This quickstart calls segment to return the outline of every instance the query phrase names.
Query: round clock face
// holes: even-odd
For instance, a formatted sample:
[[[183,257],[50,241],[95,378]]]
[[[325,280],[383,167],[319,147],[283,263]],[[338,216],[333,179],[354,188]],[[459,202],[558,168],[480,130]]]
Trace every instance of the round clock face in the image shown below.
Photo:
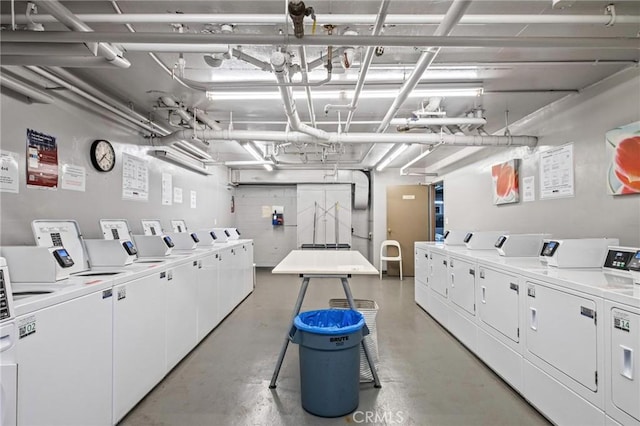
[[[105,140],[97,140],[92,143],[90,154],[92,164],[98,171],[105,172],[111,171],[115,165],[115,152],[111,143]]]

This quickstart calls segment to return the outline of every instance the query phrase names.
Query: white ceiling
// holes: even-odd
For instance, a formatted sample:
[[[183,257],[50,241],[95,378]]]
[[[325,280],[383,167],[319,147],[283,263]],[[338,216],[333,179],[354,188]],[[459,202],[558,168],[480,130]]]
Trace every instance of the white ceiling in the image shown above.
[[[461,86],[483,87],[484,93],[478,97],[445,97],[443,104],[448,117],[457,117],[475,108],[482,108],[487,122],[484,128],[489,133],[501,131],[505,127],[507,109],[509,124],[562,97],[578,91],[626,67],[638,65],[640,41],[637,48],[625,49],[601,48],[442,48],[425,77],[433,73],[433,79],[421,81],[419,88]],[[143,114],[153,113],[156,120],[166,125],[167,111],[153,109],[159,96],[168,94],[188,107],[204,110],[224,128],[229,128],[231,119],[235,130],[285,130],[287,120],[281,100],[255,100],[209,101],[204,92],[186,88],[162,70],[147,52],[125,52],[125,58],[132,63],[128,70],[114,67],[68,68],[76,76]],[[116,2],[125,14],[177,14],[175,22],[180,23],[179,14],[254,14],[275,16],[273,22],[258,25],[238,23],[233,27],[234,34],[278,35],[279,31],[292,33],[291,21],[285,18],[286,1],[142,1],[125,0]],[[618,23],[614,25],[557,23],[553,24],[457,24],[450,36],[497,37],[639,37],[640,21],[634,23]],[[212,91],[276,91],[274,75],[237,59],[227,59],[219,69],[206,64],[202,53],[185,53],[185,78],[212,84]],[[481,15],[603,15],[609,1],[574,1],[569,7],[553,9],[551,0],[529,1],[489,1],[475,0],[466,11],[464,16]],[[398,90],[413,68],[423,50],[409,45],[405,47],[386,47],[383,56],[375,57],[363,91],[382,88]],[[357,144],[344,147],[326,158],[325,165],[331,168],[337,161],[344,168],[372,168],[391,146],[377,144],[364,161],[360,161],[369,150],[369,144]],[[374,132],[392,104],[393,99],[360,99],[349,132]],[[307,0],[305,5],[312,6],[319,16],[350,14],[377,14],[381,0],[355,0],[351,1]],[[356,47],[355,64],[346,72],[334,58],[334,76],[330,83],[310,90],[316,96],[324,90],[354,90],[364,49]],[[444,15],[451,5],[452,1],[392,1],[387,14]],[[348,103],[349,99],[313,99],[318,127],[329,132],[338,132],[338,120],[344,122],[347,113],[323,112],[326,104]],[[110,1],[63,1],[64,5],[74,14],[116,14]],[[253,158],[235,142],[213,142],[211,151],[215,158],[223,160],[248,160]],[[431,36],[437,28],[436,24],[408,25],[386,25],[382,35]],[[277,46],[232,45],[247,54],[266,62]],[[620,1],[615,3],[617,16],[640,16],[640,1]],[[168,23],[131,23],[136,32],[173,32],[176,28]],[[456,152],[459,148],[443,147],[412,167],[423,168]],[[220,24],[188,23],[182,29],[189,33],[220,33]],[[123,23],[86,22],[96,32],[128,32]],[[395,117],[407,118],[425,99],[411,97],[404,102]],[[400,167],[424,150],[426,146],[413,146],[392,162],[391,167]],[[354,21],[350,26],[338,25],[333,34],[340,34],[347,29],[356,30],[361,35],[371,35],[372,24],[360,24]],[[157,57],[170,69],[178,62],[179,53],[157,53]],[[309,124],[311,120],[305,98],[295,101],[302,121]],[[326,55],[326,47],[308,46],[307,62]],[[3,32],[9,31],[10,3],[2,1]],[[307,166],[316,168],[318,146],[308,146]],[[283,162],[301,163],[299,152],[290,147],[284,150],[295,154],[281,156]],[[61,31],[67,28],[58,23],[44,23],[44,31]],[[320,67],[309,78],[314,81],[324,78],[324,68]],[[291,46],[292,62],[299,63],[298,47]],[[15,1],[16,9],[23,16],[27,3]],[[395,126],[390,126],[386,132],[395,133]],[[322,33],[322,26],[317,26],[316,34]]]

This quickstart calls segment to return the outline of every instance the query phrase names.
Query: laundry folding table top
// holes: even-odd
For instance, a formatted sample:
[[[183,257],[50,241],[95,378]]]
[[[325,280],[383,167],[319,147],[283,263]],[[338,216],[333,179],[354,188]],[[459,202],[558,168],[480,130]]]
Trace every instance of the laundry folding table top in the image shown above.
[[[294,319],[300,311],[307,288],[311,278],[331,278],[340,279],[350,308],[356,310],[353,297],[347,280],[353,275],[377,275],[378,271],[359,251],[330,250],[293,250],[272,270],[273,274],[296,274],[303,278],[291,319],[285,331],[285,337],[270,384],[270,388],[275,388],[277,379],[289,342],[289,332],[293,324]],[[374,380],[375,387],[381,387],[377,372],[373,364],[373,358],[363,341],[363,346]]]

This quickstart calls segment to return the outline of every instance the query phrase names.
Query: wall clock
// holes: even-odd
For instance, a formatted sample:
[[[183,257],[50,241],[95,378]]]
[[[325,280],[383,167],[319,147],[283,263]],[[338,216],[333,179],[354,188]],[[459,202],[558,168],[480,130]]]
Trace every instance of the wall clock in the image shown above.
[[[115,151],[111,143],[105,140],[95,140],[91,146],[90,153],[91,161],[96,170],[103,172],[109,172],[114,168],[116,160]]]

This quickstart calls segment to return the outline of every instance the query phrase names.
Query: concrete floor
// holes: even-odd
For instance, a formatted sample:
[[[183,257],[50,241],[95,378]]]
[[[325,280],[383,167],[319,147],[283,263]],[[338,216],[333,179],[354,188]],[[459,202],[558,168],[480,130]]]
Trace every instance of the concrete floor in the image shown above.
[[[362,384],[358,410],[349,416],[331,419],[318,418],[304,411],[300,405],[297,345],[290,345],[275,390],[270,390],[268,386],[298,292],[300,279],[294,276],[273,276],[268,269],[258,269],[256,290],[206,338],[143,400],[130,412],[120,425],[328,425],[332,424],[471,425],[549,425],[542,416],[420,308],[414,303],[414,284],[411,276],[402,281],[392,277],[355,277],[349,281],[355,298],[375,300],[380,307],[377,323],[380,362],[379,373],[383,388],[375,389],[372,384]],[[344,298],[339,280],[317,279],[311,281],[302,310],[326,308],[330,298]]]

